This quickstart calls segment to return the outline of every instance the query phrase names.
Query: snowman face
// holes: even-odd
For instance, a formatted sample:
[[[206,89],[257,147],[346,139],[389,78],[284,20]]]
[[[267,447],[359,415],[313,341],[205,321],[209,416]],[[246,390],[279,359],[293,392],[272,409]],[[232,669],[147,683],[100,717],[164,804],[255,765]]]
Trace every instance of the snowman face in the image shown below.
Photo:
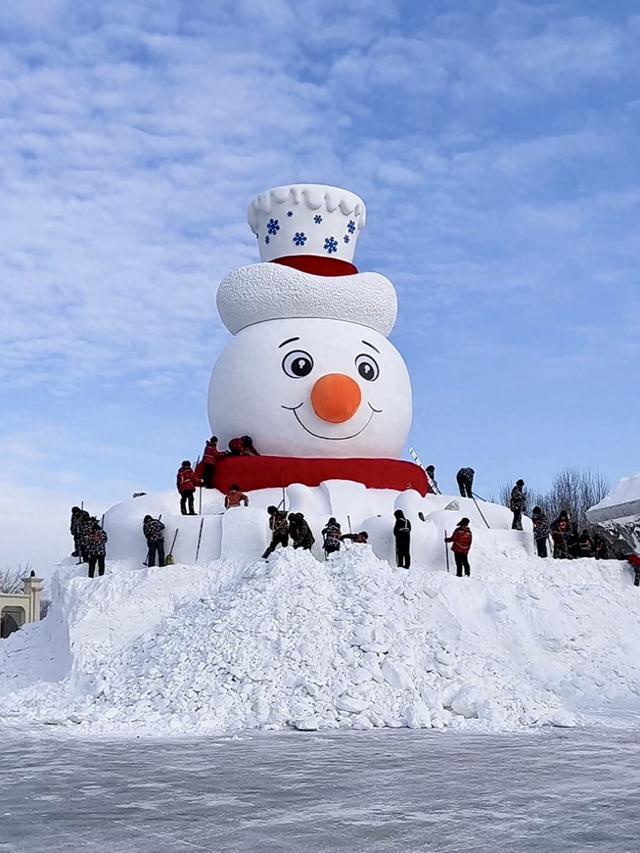
[[[395,457],[400,456],[411,422],[411,390],[407,369],[401,356],[386,338],[369,328],[345,321],[320,319],[283,319],[255,324],[240,331],[223,351],[214,369],[209,390],[209,420],[222,448],[233,437],[249,434],[260,454],[311,457]]]

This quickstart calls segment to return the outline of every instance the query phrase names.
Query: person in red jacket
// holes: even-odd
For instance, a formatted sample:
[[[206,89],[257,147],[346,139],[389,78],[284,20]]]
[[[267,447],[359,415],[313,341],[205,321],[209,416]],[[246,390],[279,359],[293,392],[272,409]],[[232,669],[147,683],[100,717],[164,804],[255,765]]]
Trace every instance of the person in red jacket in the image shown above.
[[[251,437],[246,435],[232,439],[229,443],[229,451],[231,455],[238,456],[256,456],[260,455],[253,445],[253,441]]]
[[[217,436],[212,436],[206,443],[203,455],[202,483],[205,488],[213,488],[213,482],[216,465],[219,459],[223,458],[229,454],[218,449],[218,440]]]
[[[634,586],[640,586],[640,556],[635,553],[631,553],[626,559],[634,570]]]
[[[181,514],[195,515],[194,502],[194,494],[196,489],[200,484],[196,475],[192,468],[189,460],[184,460],[177,474],[177,488],[181,496],[180,504]]]
[[[445,542],[451,542],[457,571],[457,576],[462,578],[463,574],[470,577],[470,567],[468,559],[468,555],[472,542],[472,534],[469,528],[469,519],[465,517],[461,519],[451,537],[445,538]]]
[[[233,484],[225,497],[225,509],[234,508],[239,507],[243,502],[245,506],[248,506],[249,502],[247,495],[240,491],[239,487],[237,485]]]

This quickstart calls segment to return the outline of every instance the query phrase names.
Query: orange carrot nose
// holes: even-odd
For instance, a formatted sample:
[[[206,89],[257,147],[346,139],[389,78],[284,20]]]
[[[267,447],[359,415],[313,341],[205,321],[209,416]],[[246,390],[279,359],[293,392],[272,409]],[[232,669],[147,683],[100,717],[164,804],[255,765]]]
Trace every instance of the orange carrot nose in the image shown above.
[[[342,423],[350,419],[355,413],[360,405],[362,396],[360,388],[356,381],[347,375],[334,373],[325,375],[316,381],[311,391],[311,401],[314,411],[319,418],[330,423]]]

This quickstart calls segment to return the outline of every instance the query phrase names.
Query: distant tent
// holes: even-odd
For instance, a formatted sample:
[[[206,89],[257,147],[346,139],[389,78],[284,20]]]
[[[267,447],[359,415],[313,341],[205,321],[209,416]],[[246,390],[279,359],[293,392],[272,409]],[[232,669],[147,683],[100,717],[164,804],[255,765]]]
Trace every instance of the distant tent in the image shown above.
[[[586,514],[588,521],[602,533],[612,547],[617,556],[623,556],[630,551],[640,552],[640,473],[621,480],[602,501],[589,509]]]

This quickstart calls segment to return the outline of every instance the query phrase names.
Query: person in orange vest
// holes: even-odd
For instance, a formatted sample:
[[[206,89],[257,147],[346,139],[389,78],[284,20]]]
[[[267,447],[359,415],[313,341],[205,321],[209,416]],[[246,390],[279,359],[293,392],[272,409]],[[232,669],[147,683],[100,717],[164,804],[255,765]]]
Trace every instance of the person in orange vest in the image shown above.
[[[212,436],[206,443],[203,455],[203,460],[202,483],[205,488],[213,488],[213,484],[215,469],[218,460],[228,455],[226,452],[218,449],[218,440],[217,436]]]
[[[177,473],[177,488],[181,496],[180,505],[182,515],[195,515],[194,502],[194,494],[200,483],[195,473],[191,468],[191,464],[189,460],[184,460],[180,468]]]
[[[249,503],[249,499],[244,493],[240,491],[237,485],[233,484],[225,497],[225,509],[239,507],[243,502],[246,507]]]
[[[464,516],[460,521],[451,537],[444,538],[446,543],[452,543],[452,549],[454,556],[458,577],[470,576],[470,567],[468,557],[472,542],[472,534],[469,528],[469,519]]]

